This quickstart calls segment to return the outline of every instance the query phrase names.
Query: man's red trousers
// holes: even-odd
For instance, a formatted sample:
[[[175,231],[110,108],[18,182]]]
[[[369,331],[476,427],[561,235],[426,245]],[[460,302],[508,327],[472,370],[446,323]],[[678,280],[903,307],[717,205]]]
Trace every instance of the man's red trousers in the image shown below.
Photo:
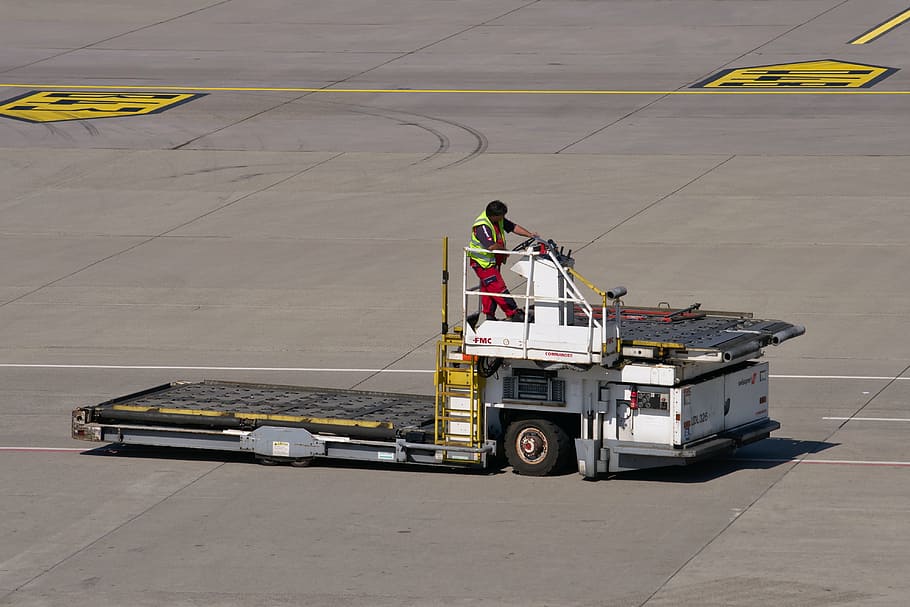
[[[484,292],[508,295],[509,291],[497,264],[485,269],[472,260],[471,265],[480,280],[480,290]],[[509,319],[516,313],[517,307],[513,298],[493,295],[481,295],[482,312],[489,317],[494,314],[498,305],[505,313]]]

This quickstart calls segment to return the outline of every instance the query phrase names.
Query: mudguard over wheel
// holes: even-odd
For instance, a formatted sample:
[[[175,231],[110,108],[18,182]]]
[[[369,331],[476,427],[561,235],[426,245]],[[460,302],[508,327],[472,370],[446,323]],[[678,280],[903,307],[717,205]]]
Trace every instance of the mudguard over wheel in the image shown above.
[[[529,419],[513,422],[507,429],[504,441],[505,452],[509,463],[518,474],[530,476],[544,476],[563,471],[575,452],[573,442],[567,433],[558,425],[548,420],[540,419]]]

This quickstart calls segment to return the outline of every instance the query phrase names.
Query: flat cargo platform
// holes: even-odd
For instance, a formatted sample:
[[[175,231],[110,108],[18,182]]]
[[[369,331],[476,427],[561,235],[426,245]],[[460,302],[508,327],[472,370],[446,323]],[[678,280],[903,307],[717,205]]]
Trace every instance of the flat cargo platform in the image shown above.
[[[711,349],[724,350],[736,343],[747,341],[758,343],[756,347],[767,345],[775,334],[794,326],[789,323],[773,320],[757,320],[749,318],[707,317],[701,318],[683,319],[676,322],[667,322],[655,319],[630,320],[622,319],[620,332],[624,340],[676,343],[692,349]]]
[[[430,396],[219,381],[175,382],[112,400],[84,409],[90,411],[91,421],[103,424],[147,424],[184,427],[251,430],[263,425],[306,428],[310,432],[381,440],[405,437],[414,442],[433,441],[434,399]]]
[[[723,353],[752,353],[763,347],[802,334],[805,328],[784,321],[755,319],[749,313],[702,311],[698,303],[683,309],[657,308],[622,308],[620,315],[620,334],[624,343],[631,345],[644,344],[660,344],[685,350]],[[576,324],[585,324],[587,320],[580,309],[575,308]],[[608,320],[616,319],[613,310],[607,309]],[[594,319],[601,320],[600,312],[595,310]]]

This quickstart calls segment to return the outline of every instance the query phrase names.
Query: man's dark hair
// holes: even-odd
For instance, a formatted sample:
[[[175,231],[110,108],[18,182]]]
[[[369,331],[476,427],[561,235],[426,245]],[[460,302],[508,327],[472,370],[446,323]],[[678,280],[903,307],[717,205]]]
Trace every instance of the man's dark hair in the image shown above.
[[[505,216],[508,211],[507,205],[499,200],[492,200],[486,207],[486,213],[487,217],[500,216]]]

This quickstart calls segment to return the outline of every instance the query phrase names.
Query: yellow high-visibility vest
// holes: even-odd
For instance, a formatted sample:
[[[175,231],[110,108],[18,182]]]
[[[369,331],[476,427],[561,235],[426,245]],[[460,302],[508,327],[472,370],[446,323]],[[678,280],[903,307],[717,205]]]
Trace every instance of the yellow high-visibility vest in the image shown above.
[[[485,211],[476,218],[472,226],[471,239],[469,246],[472,249],[483,249],[484,246],[476,236],[475,232],[475,228],[481,225],[488,226],[495,239],[497,232],[492,221],[487,216]],[[492,267],[495,263],[496,258],[494,253],[489,251],[483,252],[468,252],[468,256],[479,264],[483,268],[487,268]],[[505,236],[504,221],[498,221],[499,234],[504,247],[505,244]]]

